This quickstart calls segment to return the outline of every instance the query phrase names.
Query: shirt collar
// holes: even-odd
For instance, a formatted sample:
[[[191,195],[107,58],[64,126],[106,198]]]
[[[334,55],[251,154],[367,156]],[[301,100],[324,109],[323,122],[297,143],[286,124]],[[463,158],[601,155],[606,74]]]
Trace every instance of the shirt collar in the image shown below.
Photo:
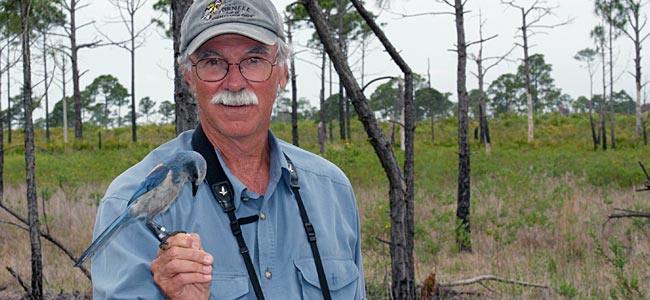
[[[268,142],[270,150],[270,164],[269,185],[267,186],[266,193],[263,197],[263,199],[269,199],[280,182],[290,188],[290,184],[291,176],[288,167],[288,163],[283,152],[280,148],[280,142],[270,130],[268,132]],[[220,163],[233,188],[234,196],[233,200],[236,210],[241,203],[241,198],[243,193],[251,194],[240,180],[234,175],[224,162],[222,157],[218,150],[214,148]]]

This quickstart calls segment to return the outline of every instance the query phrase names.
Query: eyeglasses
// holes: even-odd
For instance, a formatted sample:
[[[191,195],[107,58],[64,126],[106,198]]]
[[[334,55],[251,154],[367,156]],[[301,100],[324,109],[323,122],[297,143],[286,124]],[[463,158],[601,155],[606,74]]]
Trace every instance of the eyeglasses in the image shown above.
[[[230,63],[221,58],[211,57],[203,58],[192,64],[196,71],[198,78],[207,82],[214,82],[222,80],[227,76],[231,65],[237,65],[242,76],[247,80],[251,82],[263,82],[269,79],[271,75],[273,67],[277,64],[278,56],[276,55],[273,63],[261,57],[248,57],[243,59],[238,63]]]

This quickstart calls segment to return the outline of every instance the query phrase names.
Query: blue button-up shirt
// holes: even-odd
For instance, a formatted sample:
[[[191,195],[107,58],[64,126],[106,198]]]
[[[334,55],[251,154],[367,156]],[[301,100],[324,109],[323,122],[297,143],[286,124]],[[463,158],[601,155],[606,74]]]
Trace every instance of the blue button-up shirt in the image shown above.
[[[316,231],[317,243],[333,299],[366,299],[360,244],[360,225],[355,197],[349,180],[338,167],[318,156],[277,139],[269,131],[270,163],[269,185],[263,196],[250,191],[236,178],[219,158],[234,189],[234,201],[237,218],[259,215],[258,221],[241,226],[265,299],[321,299],[322,295],[312,253],[306,235],[295,198],[290,186],[290,173],[283,152],[291,159],[299,175],[300,192],[310,220]],[[214,257],[210,299],[227,300],[256,298],[235,238],[230,229],[228,218],[216,201],[206,183],[201,186],[193,198],[189,182],[168,210],[154,220],[171,231],[179,230],[200,234],[203,249]],[[93,299],[163,299],[164,295],[153,281],[150,264],[156,257],[159,243],[141,219],[128,224],[117,233],[107,246],[99,251],[92,260]],[[153,167],[178,151],[191,149],[192,131],[188,131],[155,149],[141,161],[116,178],[109,187],[99,207],[94,233],[95,238],[122,212],[135,189]]]

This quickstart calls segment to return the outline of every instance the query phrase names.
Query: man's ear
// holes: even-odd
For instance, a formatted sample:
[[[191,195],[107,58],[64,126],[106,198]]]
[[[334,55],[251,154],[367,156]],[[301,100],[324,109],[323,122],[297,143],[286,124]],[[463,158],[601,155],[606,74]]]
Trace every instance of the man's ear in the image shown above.
[[[279,87],[284,90],[289,80],[289,76],[290,76],[287,65],[286,66],[282,68],[282,72],[279,84]]]
[[[194,85],[194,81],[192,80],[191,73],[190,69],[184,68],[186,67],[180,67],[182,68],[183,76],[184,81],[191,91],[193,91],[195,90]]]

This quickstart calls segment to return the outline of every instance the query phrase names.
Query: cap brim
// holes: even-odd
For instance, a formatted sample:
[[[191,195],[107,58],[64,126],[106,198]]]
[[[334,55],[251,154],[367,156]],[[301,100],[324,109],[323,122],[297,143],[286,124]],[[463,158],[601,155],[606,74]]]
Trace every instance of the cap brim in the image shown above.
[[[258,41],[267,45],[274,45],[276,42],[278,37],[275,33],[265,28],[251,24],[241,23],[228,23],[224,24],[220,24],[209,28],[203,31],[193,39],[187,48],[187,53],[192,54],[203,44],[210,39],[216,36],[224,34],[238,34]]]

